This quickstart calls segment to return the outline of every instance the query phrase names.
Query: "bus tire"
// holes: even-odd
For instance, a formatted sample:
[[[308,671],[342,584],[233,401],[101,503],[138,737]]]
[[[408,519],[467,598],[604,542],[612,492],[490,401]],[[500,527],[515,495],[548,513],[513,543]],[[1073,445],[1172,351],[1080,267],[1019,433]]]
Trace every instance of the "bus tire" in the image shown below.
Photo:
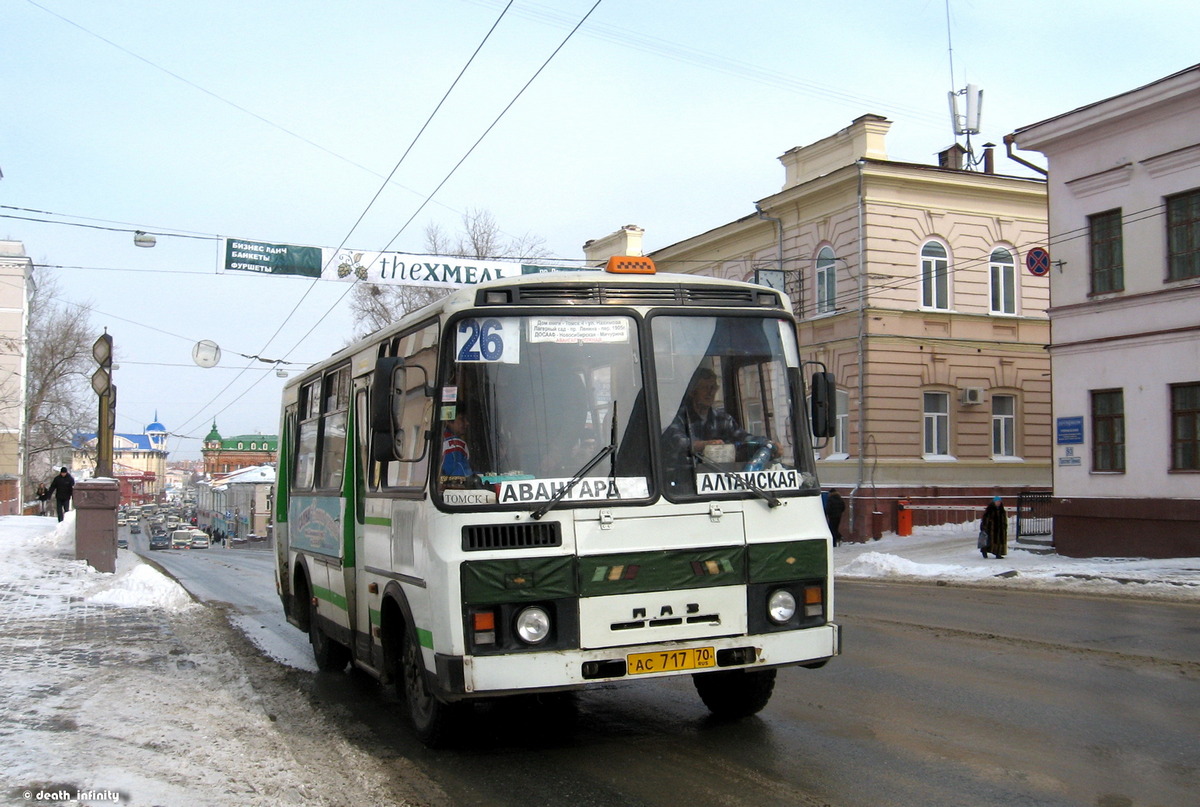
[[[772,696],[776,675],[776,669],[760,670],[732,670],[693,674],[693,682],[702,701],[714,716],[724,719],[739,719],[758,713],[766,706]]]
[[[315,661],[319,670],[323,672],[342,672],[350,661],[350,653],[348,648],[329,637],[320,626],[317,603],[315,598],[309,597],[309,636]]]
[[[443,747],[450,742],[455,732],[455,717],[461,707],[457,704],[450,704],[438,699],[430,687],[422,656],[421,648],[414,629],[405,629],[402,644],[401,672],[402,678],[400,682],[407,708],[408,714],[416,735],[421,742],[432,748]]]

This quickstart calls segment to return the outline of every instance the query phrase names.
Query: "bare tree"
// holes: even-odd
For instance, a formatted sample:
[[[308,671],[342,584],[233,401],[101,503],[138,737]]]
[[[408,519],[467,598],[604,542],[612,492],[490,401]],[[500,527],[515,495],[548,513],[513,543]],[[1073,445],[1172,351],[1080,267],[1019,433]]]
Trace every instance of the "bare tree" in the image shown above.
[[[91,307],[60,300],[57,281],[49,274],[40,274],[35,277],[34,288],[31,296],[27,344],[25,461],[24,476],[27,487],[36,487],[37,481],[50,478],[52,466],[64,463],[71,453],[73,435],[86,429],[95,419],[95,397],[90,390],[89,377],[95,366],[90,349],[96,335],[89,319]]]
[[[520,236],[507,236],[500,230],[490,210],[468,209],[461,217],[462,230],[452,236],[444,233],[435,222],[425,227],[425,248],[430,254],[479,259],[496,258],[526,260],[548,257],[544,239],[528,233]],[[351,309],[357,325],[355,334],[361,337],[392,323],[408,313],[446,296],[451,290],[418,286],[377,284],[358,282],[351,295]]]

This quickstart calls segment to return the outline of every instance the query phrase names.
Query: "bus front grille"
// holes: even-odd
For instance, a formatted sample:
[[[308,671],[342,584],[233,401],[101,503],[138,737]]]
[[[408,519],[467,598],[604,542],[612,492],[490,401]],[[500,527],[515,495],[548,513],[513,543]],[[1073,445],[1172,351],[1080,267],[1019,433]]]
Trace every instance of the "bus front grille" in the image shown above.
[[[465,551],[516,549],[538,547],[552,547],[561,546],[562,542],[560,524],[556,522],[538,522],[534,523],[490,525],[474,525],[464,526],[462,532],[462,547]]]

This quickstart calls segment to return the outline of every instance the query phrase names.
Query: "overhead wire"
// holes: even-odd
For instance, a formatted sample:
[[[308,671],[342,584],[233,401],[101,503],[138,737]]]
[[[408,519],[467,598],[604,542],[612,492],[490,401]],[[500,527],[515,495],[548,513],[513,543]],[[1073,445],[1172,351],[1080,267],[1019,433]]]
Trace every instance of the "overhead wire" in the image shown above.
[[[532,75],[484,131],[430,193],[417,209],[379,252],[385,252],[415,219],[424,208],[449,180],[508,112],[593,13],[603,0],[597,0]],[[337,306],[350,292],[358,281],[356,280],[312,326],[296,343],[291,350],[295,350]],[[290,355],[290,349],[285,355]]]
[[[336,250],[331,254],[330,261],[335,260],[337,254],[344,246],[385,189],[444,104],[504,18],[513,3],[509,1],[464,64],[401,156],[349,230]],[[266,350],[296,313],[303,302],[315,287],[320,278],[315,278],[291,310],[264,344],[262,351]],[[355,285],[355,281],[348,284],[347,289],[333,304],[284,355],[289,356],[341,302]],[[241,377],[241,372],[224,387],[198,412],[183,422],[184,427],[197,418],[201,412],[209,407]],[[225,411],[253,388],[253,384],[240,395],[234,398],[218,413]],[[432,193],[420,204],[422,210],[432,197]]]

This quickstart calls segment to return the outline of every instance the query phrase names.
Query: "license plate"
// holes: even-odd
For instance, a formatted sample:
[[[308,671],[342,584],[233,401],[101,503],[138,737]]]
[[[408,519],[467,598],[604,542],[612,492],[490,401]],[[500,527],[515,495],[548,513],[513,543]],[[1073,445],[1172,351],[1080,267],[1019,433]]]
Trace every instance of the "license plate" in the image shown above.
[[[716,666],[715,652],[713,647],[700,647],[687,649],[631,654],[627,656],[627,670],[629,675],[712,668]]]

